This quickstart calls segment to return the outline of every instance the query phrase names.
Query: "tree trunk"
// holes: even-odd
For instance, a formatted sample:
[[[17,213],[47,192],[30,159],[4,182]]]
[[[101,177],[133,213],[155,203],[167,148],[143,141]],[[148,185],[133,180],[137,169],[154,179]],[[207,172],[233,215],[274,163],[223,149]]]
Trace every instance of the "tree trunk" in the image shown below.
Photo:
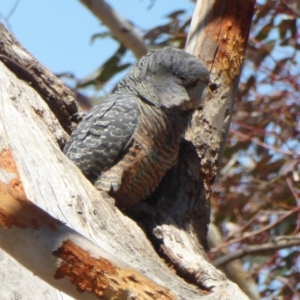
[[[220,1],[207,5],[203,2],[197,4],[191,27],[187,50],[204,60],[211,70],[211,91],[203,105],[194,115],[182,146],[178,165],[169,172],[153,196],[130,213],[147,234],[133,221],[114,207],[113,200],[105,194],[95,190],[75,166],[60,150],[66,138],[65,130],[69,133],[73,121],[80,121],[81,114],[66,87],[44,68],[9,35],[4,27],[0,27],[2,41],[0,53],[9,57],[0,56],[4,64],[0,63],[1,92],[0,103],[0,136],[0,247],[6,252],[1,252],[2,299],[16,298],[20,294],[25,299],[58,299],[57,288],[77,299],[92,299],[98,297],[108,299],[248,299],[243,293],[209,262],[205,255],[207,227],[210,215],[209,200],[212,184],[217,173],[217,163],[225,128],[229,121],[232,104],[237,85],[253,12],[254,1]]]

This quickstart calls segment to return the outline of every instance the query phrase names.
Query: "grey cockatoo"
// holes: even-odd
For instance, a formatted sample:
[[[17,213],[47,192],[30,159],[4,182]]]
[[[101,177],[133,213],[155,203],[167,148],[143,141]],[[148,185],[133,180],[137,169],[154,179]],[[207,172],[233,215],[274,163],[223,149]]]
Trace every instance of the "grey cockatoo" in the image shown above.
[[[171,47],[167,47],[161,50],[149,52],[134,65],[124,79],[119,83],[115,92],[109,96],[89,113],[72,134],[64,150],[65,154],[71,159],[94,184],[99,189],[109,192],[116,200],[116,204],[121,208],[128,208],[149,196],[155,189],[166,172],[176,164],[181,141],[186,128],[186,116],[188,112],[198,108],[201,104],[209,81],[209,72],[201,60],[183,51]]]

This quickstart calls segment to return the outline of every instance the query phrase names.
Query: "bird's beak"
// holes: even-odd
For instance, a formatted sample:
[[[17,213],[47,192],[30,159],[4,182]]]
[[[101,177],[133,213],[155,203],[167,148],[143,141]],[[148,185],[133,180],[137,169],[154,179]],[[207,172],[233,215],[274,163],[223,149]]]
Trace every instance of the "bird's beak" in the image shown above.
[[[198,80],[195,86],[196,87],[191,88],[188,92],[190,99],[192,107],[190,108],[194,109],[200,107],[207,94],[209,82],[208,78],[207,80],[203,80],[202,78]]]

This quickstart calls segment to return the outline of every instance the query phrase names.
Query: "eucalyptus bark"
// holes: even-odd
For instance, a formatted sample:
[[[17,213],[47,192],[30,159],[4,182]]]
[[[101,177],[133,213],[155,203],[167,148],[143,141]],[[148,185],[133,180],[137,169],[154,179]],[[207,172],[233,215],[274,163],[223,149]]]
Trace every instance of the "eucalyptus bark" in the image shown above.
[[[169,172],[163,180],[156,194],[155,214],[153,206],[148,209],[148,219],[145,206],[141,203],[142,211],[134,214],[139,216],[144,213],[143,220],[149,236],[157,248],[185,279],[196,284],[206,290],[210,290],[225,281],[224,276],[207,261],[205,253],[208,247],[206,242],[207,230],[210,219],[210,200],[212,185],[218,173],[218,162],[227,133],[234,101],[251,25],[255,4],[255,0],[241,1],[237,0],[231,1],[216,0],[214,1],[198,1],[193,16],[187,43],[186,50],[203,60],[209,69],[211,82],[210,91],[201,108],[194,113],[190,123],[190,127],[182,144],[178,165]]]
[[[55,115],[60,124],[67,133],[70,134],[74,128],[74,127],[82,118],[83,114],[75,100],[75,94],[68,88],[59,79],[43,66],[39,64],[37,60],[27,51],[19,43],[4,27],[1,23],[0,26],[0,60],[6,64],[19,78],[24,80],[27,82],[41,95]],[[63,146],[68,135],[64,134],[58,140],[61,146]]]
[[[31,273],[40,274],[49,269],[46,264],[26,264],[26,260],[35,259],[34,252],[25,259],[20,257],[21,246],[16,242],[25,243],[26,239],[10,240],[17,236],[13,232],[16,226],[25,232],[36,230],[37,247],[43,247],[49,257],[57,255],[66,241],[58,230],[51,232],[54,243],[42,246],[43,234],[37,221],[36,228],[7,223],[11,216],[7,207],[7,195],[15,199],[14,193],[20,193],[39,207],[92,241],[106,253],[110,253],[109,263],[122,262],[125,269],[129,266],[134,270],[122,295],[112,283],[106,282],[104,299],[115,297],[120,299],[204,299],[248,299],[244,294],[207,260],[205,253],[207,249],[206,237],[210,214],[209,205],[212,184],[217,173],[217,163],[224,134],[223,129],[229,121],[230,113],[254,10],[254,1],[229,1],[232,8],[223,1],[215,1],[208,6],[204,1],[197,3],[186,50],[204,60],[211,70],[211,91],[201,108],[193,116],[190,127],[182,144],[178,165],[169,172],[153,196],[129,214],[146,230],[147,237],[137,224],[114,207],[113,199],[95,190],[76,167],[60,151],[66,136],[64,129],[69,132],[73,122],[79,121],[81,114],[75,103],[61,114],[60,107],[65,108],[65,96],[71,95],[67,88],[47,71],[7,33],[4,27],[0,27],[2,41],[0,53],[8,56],[29,71],[29,77],[33,77],[34,84],[20,71],[2,58],[5,64],[0,63],[1,90],[0,105],[0,134],[1,138],[0,149],[0,217],[0,245],[10,256],[1,251],[2,262],[1,267],[2,274],[15,272],[14,284],[29,300],[33,297],[25,291],[34,291],[35,285],[40,286],[33,296],[45,299],[57,299],[52,289]],[[81,274],[64,272],[56,280],[68,281],[80,293],[65,291],[78,299],[84,298],[86,294],[94,292],[87,288],[86,278]],[[101,255],[83,238],[75,245],[83,249],[88,249],[91,256],[101,261]],[[9,298],[19,292],[3,277],[3,294]],[[64,93],[53,98],[40,90],[40,85],[46,90],[59,92],[58,87],[63,88]],[[56,270],[50,270],[50,276],[39,276],[48,283],[57,287],[49,277],[58,273],[59,265]],[[24,213],[23,206],[18,204],[16,216],[21,220]],[[143,282],[140,290],[131,288],[133,282]],[[29,269],[29,273],[12,260],[10,255]],[[151,279],[151,284],[143,281],[144,275]],[[23,57],[30,61],[30,65],[23,64]],[[96,292],[103,286],[103,281],[95,288]],[[160,291],[161,298],[152,291]],[[235,7],[243,8],[244,15]],[[162,253],[163,260],[157,255]],[[175,267],[178,275],[172,271]],[[33,220],[39,216],[32,215]]]

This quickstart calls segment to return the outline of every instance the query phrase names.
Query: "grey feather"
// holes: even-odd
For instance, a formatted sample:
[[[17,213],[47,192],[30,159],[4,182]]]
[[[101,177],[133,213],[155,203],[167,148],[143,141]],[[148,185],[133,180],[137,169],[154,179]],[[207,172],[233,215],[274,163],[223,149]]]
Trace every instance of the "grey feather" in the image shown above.
[[[203,62],[192,55],[177,49],[168,47],[161,50],[150,52],[138,61],[118,85],[116,91],[100,104],[94,108],[78,126],[73,133],[64,150],[66,154],[98,188],[111,192],[119,202],[120,207],[128,207],[143,199],[153,191],[165,173],[176,163],[181,140],[185,129],[184,115],[186,111],[192,110],[200,106],[205,95],[209,77],[209,73]]]
[[[128,144],[137,125],[138,117],[137,101],[136,96],[128,92],[124,98],[122,93],[117,93],[111,95],[99,105],[92,110],[78,126],[72,134],[71,138],[64,149],[65,154],[76,164],[89,179],[93,181],[104,171],[111,167],[116,161],[122,150],[124,150]]]

